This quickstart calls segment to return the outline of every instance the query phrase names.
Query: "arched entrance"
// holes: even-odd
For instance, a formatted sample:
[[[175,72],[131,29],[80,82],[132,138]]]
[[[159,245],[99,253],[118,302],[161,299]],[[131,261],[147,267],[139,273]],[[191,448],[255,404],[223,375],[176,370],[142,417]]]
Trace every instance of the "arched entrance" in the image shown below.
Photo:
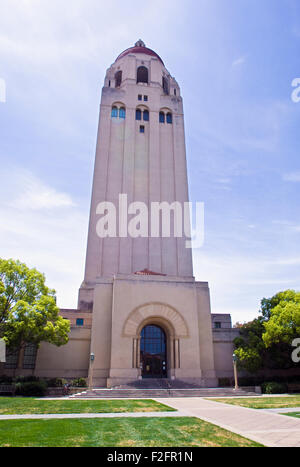
[[[167,377],[167,342],[166,335],[162,328],[156,325],[145,325],[141,332],[140,349],[140,357],[142,377],[145,378],[163,378]]]

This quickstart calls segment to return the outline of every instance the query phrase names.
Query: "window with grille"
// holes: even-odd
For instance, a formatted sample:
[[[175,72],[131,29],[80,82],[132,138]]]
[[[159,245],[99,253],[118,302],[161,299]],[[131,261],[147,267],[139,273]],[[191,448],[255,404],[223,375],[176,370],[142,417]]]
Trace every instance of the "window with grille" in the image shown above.
[[[172,115],[173,114],[169,113],[167,115],[167,122],[168,124],[172,124]]]
[[[161,123],[165,123],[165,116],[164,112],[160,112],[159,115],[159,122]]]
[[[36,344],[27,344],[24,350],[23,367],[23,369],[33,369],[35,368],[37,352],[37,348]]]
[[[146,109],[143,113],[143,120],[145,121],[149,121],[149,111],[147,110]]]
[[[16,369],[18,364],[19,353],[18,349],[17,351],[9,350],[7,347],[6,350],[6,357],[5,368],[8,369]]]
[[[119,113],[119,118],[124,119],[125,119],[126,115],[126,111],[125,108],[121,107],[123,108],[120,108]]]
[[[115,107],[112,107],[111,117],[113,118],[117,118],[118,116],[118,108],[114,106]]]

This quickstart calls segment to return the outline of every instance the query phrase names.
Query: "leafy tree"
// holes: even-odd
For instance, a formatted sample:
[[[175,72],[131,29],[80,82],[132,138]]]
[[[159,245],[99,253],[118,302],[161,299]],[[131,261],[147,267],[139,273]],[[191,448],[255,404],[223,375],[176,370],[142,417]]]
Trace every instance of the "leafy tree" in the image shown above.
[[[284,343],[290,345],[294,338],[300,337],[300,292],[296,292],[292,290],[287,290],[287,291],[279,293],[273,297],[273,306],[270,306],[269,319],[264,324],[265,331],[263,335],[263,340],[267,348],[271,347],[274,344]]]
[[[0,335],[5,341],[9,349],[16,351],[20,350],[28,343],[35,344],[38,348],[40,343],[44,341],[59,346],[66,344],[68,341],[68,334],[70,331],[70,326],[68,321],[63,319],[59,314],[59,309],[56,305],[55,291],[48,288],[45,284],[45,276],[35,269],[30,269],[24,264],[19,261],[0,259]]]
[[[300,336],[300,293],[291,290],[278,293],[270,298],[264,298],[261,302],[260,316],[256,319],[243,325],[238,325],[240,332],[240,336],[234,340],[235,352],[238,358],[239,367],[250,372],[254,372],[262,368],[278,368],[285,369],[293,367],[294,365],[291,359],[291,344],[294,338]]]

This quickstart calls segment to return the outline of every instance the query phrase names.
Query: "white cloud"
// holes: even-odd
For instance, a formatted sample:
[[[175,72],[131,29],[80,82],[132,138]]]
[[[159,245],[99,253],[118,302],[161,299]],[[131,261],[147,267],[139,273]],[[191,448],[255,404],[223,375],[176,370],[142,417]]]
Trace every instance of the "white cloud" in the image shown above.
[[[54,288],[57,292],[58,306],[70,308],[77,306],[78,289],[83,278],[86,243],[86,235],[88,224],[88,206],[82,207],[73,203],[71,198],[68,194],[59,192],[46,184],[28,171],[14,169],[9,175],[3,172],[0,182],[0,257],[18,259],[32,267],[35,267],[46,275],[48,287]],[[38,189],[42,190],[39,196]]]
[[[287,182],[300,182],[300,171],[295,171],[297,172],[292,172],[284,174],[283,176],[283,180]]]
[[[17,183],[21,191],[17,198],[10,203],[11,208],[36,210],[47,209],[51,209],[75,206],[69,194],[58,191],[47,185],[27,171],[22,171],[14,174],[15,183]]]
[[[232,67],[233,67],[244,64],[246,61],[246,56],[241,56],[243,57],[240,57],[232,62]]]

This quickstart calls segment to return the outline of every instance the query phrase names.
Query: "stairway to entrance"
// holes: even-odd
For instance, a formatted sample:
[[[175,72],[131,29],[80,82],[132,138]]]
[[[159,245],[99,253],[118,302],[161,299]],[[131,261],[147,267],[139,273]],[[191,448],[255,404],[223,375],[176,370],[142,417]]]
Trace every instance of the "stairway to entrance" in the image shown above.
[[[140,398],[167,397],[216,397],[257,395],[257,396],[261,395],[255,391],[255,387],[246,387],[236,390],[233,388],[205,388],[190,384],[180,380],[158,379],[143,379],[124,385],[115,387],[110,389],[99,388],[95,388],[70,396],[73,398]]]

